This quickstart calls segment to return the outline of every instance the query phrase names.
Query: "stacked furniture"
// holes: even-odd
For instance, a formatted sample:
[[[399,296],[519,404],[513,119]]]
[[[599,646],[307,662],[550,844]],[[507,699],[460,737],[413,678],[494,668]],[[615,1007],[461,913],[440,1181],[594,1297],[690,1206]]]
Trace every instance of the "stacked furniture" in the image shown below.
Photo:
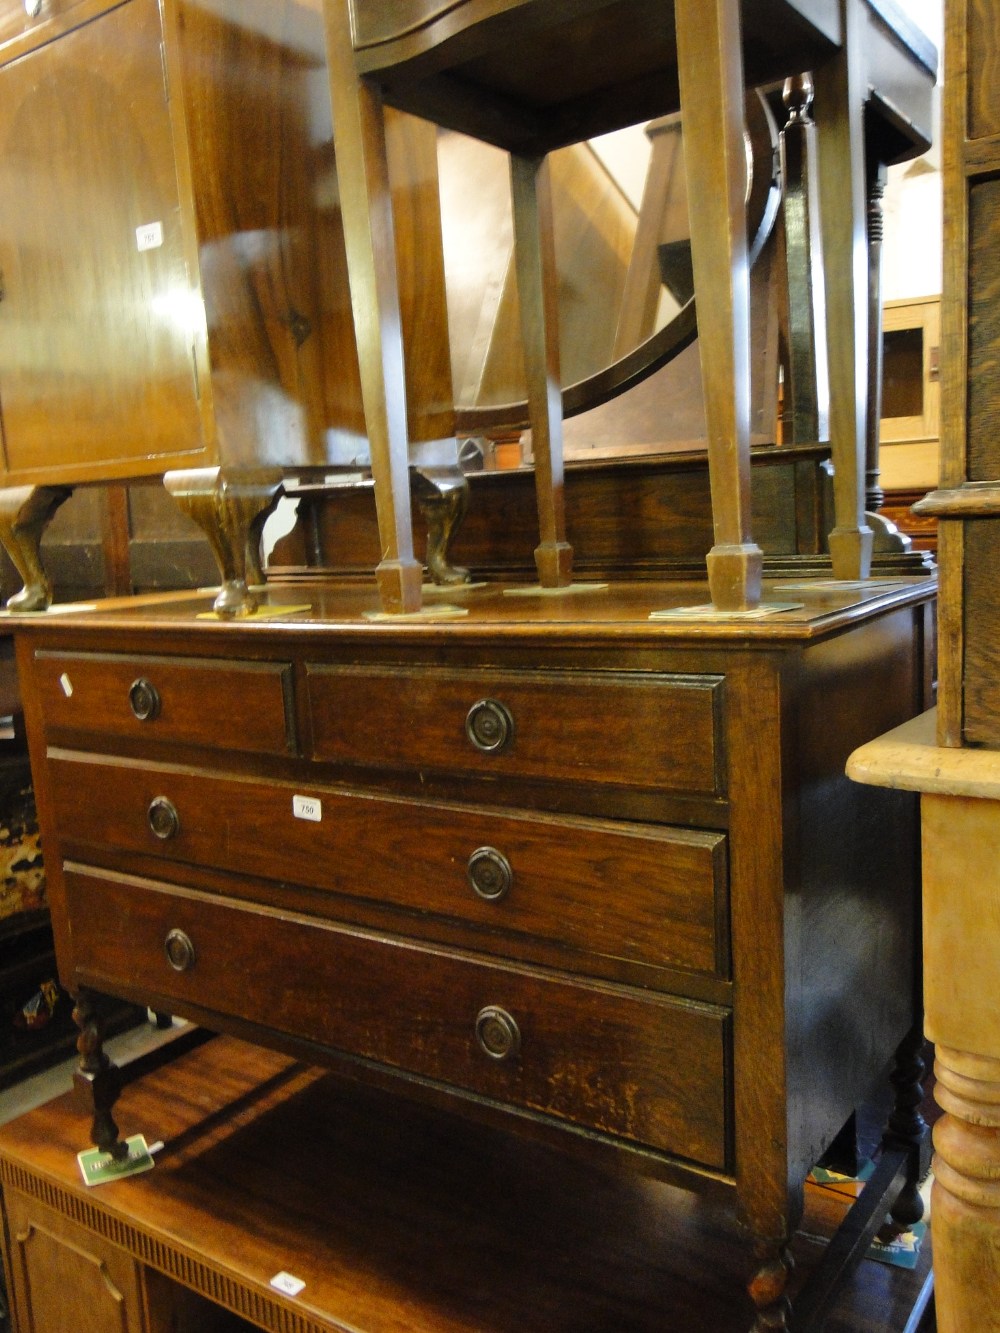
[[[119,1156],[115,1077],[102,1046],[102,995],[120,996],[329,1065],[408,1098],[514,1126],[549,1145],[721,1194],[748,1228],[752,1271],[746,1323],[788,1328],[788,1244],[800,1217],[805,1175],[895,1061],[895,1216],[912,1220],[920,1136],[914,798],[862,791],[844,774],[848,753],[929,703],[934,579],[868,579],[872,533],[864,515],[868,264],[865,250],[865,164],[918,150],[925,141],[934,55],[885,0],[246,4],[245,0],[81,1],[46,18],[48,41],[24,41],[24,58],[3,68],[28,89],[38,62],[74,58],[52,90],[101,119],[90,74],[127,82],[134,60],[155,88],[162,154],[155,159],[179,184],[179,253],[212,299],[195,344],[193,399],[184,340],[162,389],[249,470],[205,479],[181,471],[173,489],[212,511],[230,572],[219,604],[208,593],[121,599],[12,620],[63,981],[76,995],[96,1142]],[[677,106],[684,124],[708,424],[712,530],[708,577],[654,579],[619,564],[613,583],[571,587],[545,203],[545,152],[556,144]],[[423,607],[409,515],[413,443],[453,445],[454,402],[408,395],[385,138],[384,103],[475,132],[512,151],[534,449],[541,590],[520,580],[449,589],[451,605]],[[799,534],[818,525],[813,459],[784,491],[783,576],[768,583],[751,529],[744,194],[744,81],[779,80],[811,68],[826,200],[834,518],[831,580],[795,560]],[[295,296],[290,276],[325,272],[322,220],[302,162],[328,147],[329,91],[380,552],[377,581],[272,577],[246,612],[245,544],[273,494],[269,464],[293,462],[299,425],[322,419],[330,346],[323,352],[309,335],[330,313],[314,289]],[[679,528],[689,543],[709,510],[665,486],[604,516],[631,532],[624,550],[655,549],[657,530]],[[447,364],[433,311],[416,346],[436,368]],[[275,213],[228,186],[262,173]],[[407,404],[430,404],[426,437],[406,429]],[[261,105],[232,125],[249,79]]]
[[[858,780],[922,793],[924,984],[927,1035],[936,1042],[936,1097],[945,1114],[935,1127],[933,1212],[937,1326],[944,1333],[1000,1328],[1000,1028],[994,1000],[999,972],[997,857],[1000,849],[1000,698],[997,679],[998,619],[997,561],[1000,550],[1000,463],[995,426],[999,401],[995,365],[998,332],[997,239],[1000,222],[997,5],[954,0],[948,11],[944,144],[945,200],[944,278],[942,304],[941,485],[915,507],[938,522],[941,571],[938,708],[853,755],[849,772]]]

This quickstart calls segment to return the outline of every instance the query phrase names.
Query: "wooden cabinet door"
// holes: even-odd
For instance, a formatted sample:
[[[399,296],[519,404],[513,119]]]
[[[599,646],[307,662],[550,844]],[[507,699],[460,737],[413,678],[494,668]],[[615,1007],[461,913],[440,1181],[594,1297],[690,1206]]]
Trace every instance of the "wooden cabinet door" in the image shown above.
[[[195,339],[204,338],[204,314],[185,262],[182,219],[156,0],[129,1],[0,68],[0,400],[3,425],[3,469],[7,482],[75,482],[152,473],[198,459],[202,436],[194,358]]]
[[[33,1199],[9,1189],[4,1193],[9,1236],[14,1324],[17,1333],[147,1333],[143,1313],[140,1266],[129,1254]]]

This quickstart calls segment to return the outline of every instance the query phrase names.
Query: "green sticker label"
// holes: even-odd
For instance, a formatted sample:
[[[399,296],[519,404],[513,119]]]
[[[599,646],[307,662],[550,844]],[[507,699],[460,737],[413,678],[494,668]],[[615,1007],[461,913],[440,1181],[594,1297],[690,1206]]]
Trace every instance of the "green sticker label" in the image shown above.
[[[88,1186],[93,1186],[151,1170],[155,1166],[144,1136],[140,1134],[131,1136],[126,1141],[127,1155],[117,1159],[109,1153],[93,1148],[79,1153],[77,1157],[84,1183]]]

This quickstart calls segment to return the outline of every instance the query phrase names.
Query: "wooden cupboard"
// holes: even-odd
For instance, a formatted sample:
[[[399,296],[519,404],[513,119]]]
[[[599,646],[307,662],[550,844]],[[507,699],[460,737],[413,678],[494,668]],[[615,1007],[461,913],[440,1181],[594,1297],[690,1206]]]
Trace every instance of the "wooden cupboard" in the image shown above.
[[[44,0],[31,19],[21,4],[7,5],[0,36],[0,398],[2,417],[0,534],[27,584],[20,608],[44,605],[48,592],[36,550],[41,528],[74,484],[164,474],[171,492],[208,533],[223,574],[220,611],[245,610],[248,537],[251,581],[260,581],[255,540],[285,469],[324,464],[365,433],[341,229],[324,37],[317,7],[294,0],[262,5],[188,0],[56,3]],[[399,115],[388,130],[394,177],[406,182],[398,206],[399,266],[406,279],[402,334],[419,325],[426,336],[410,359],[411,439],[432,442],[435,466],[456,462],[445,339],[430,336],[445,317],[434,131]]]

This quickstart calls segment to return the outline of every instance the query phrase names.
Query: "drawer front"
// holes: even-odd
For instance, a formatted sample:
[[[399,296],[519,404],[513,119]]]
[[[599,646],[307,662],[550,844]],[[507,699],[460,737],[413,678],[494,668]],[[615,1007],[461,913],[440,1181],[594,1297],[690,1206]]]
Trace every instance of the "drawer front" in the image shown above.
[[[631,673],[509,672],[390,669],[365,666],[310,666],[307,675],[315,759],[379,767],[460,771],[562,782],[596,782],[649,790],[668,790],[716,796],[722,787],[719,741],[722,682],[717,676],[693,677]]]
[[[70,864],[65,871],[75,970],[82,983],[135,996],[184,1013],[189,1005],[252,1022],[467,1091],[640,1143],[720,1169],[726,1164],[725,1089],[727,1014],[714,1006],[681,1003],[643,993],[555,978],[321,922]]]
[[[17,37],[43,28],[47,20],[64,17],[81,4],[81,0],[0,0],[0,45]]]
[[[134,766],[56,752],[48,763],[59,836],[64,843],[152,853],[193,864],[275,879],[444,916],[503,936],[508,951],[527,937],[635,963],[725,973],[726,842],[719,833],[552,817],[375,797],[352,791],[230,778],[165,766]]]
[[[48,652],[43,650],[35,654],[34,667],[49,737],[61,731],[82,731],[151,742],[194,744],[245,752],[280,755],[295,752],[290,665],[206,659]]]

